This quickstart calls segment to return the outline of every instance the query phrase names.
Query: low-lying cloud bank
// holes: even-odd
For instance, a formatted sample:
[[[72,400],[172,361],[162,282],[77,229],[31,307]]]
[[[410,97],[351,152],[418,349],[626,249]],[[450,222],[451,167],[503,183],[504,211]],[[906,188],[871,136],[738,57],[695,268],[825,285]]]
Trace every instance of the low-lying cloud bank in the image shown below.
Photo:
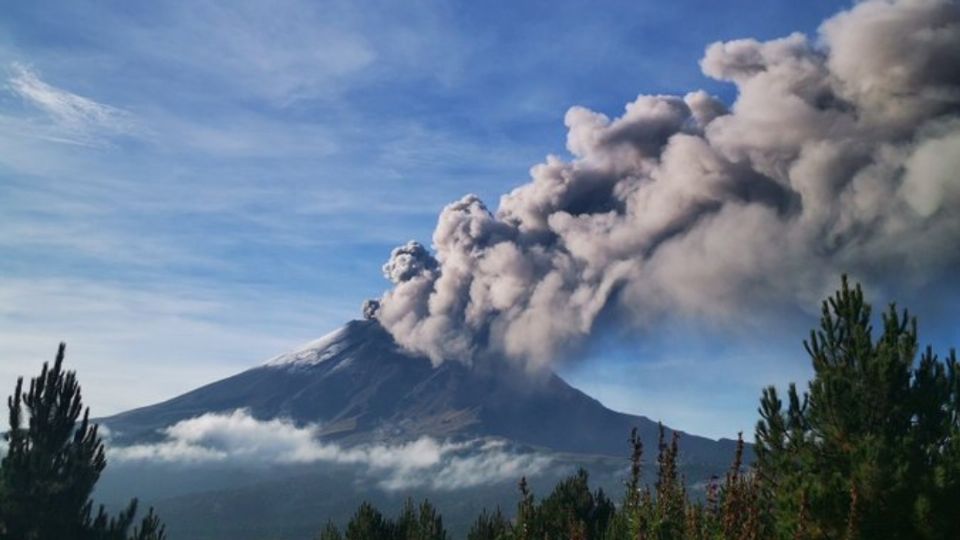
[[[299,427],[284,419],[259,420],[251,416],[248,410],[240,409],[229,413],[210,413],[180,422],[163,430],[165,440],[153,443],[108,447],[110,461],[197,464],[224,462],[247,464],[300,464],[324,462],[362,467],[368,477],[373,478],[379,487],[386,490],[398,490],[422,487],[438,490],[452,490],[516,479],[524,475],[537,475],[552,463],[549,457],[541,454],[512,452],[502,441],[476,440],[461,442],[440,441],[427,437],[400,444],[345,447],[322,442],[317,436],[318,428],[311,425]]]
[[[545,366],[592,332],[601,312],[620,324],[643,325],[670,316],[733,321],[758,309],[788,310],[814,306],[847,272],[870,287],[901,296],[910,289],[940,282],[955,288],[960,254],[960,8],[955,0],[866,0],[824,22],[815,40],[799,33],[767,42],[745,39],[709,45],[700,65],[707,76],[736,85],[737,97],[731,108],[701,90],[683,96],[641,95],[617,119],[577,106],[566,112],[568,160],[553,155],[531,169],[531,181],[503,196],[495,214],[472,194],[444,208],[433,235],[433,253],[415,241],[395,249],[383,272],[394,287],[364,309],[367,317],[376,317],[404,347],[434,359],[471,361],[488,353],[534,368]]]

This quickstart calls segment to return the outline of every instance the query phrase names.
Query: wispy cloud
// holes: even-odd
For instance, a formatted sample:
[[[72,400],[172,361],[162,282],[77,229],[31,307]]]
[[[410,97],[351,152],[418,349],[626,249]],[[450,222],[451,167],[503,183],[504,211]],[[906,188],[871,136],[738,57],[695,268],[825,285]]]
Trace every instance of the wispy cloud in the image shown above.
[[[258,420],[242,409],[229,413],[207,414],[180,422],[163,430],[165,439],[161,442],[109,448],[110,458],[119,461],[170,462],[196,464],[227,461],[250,464],[296,464],[322,462],[360,466],[372,477],[380,488],[390,491],[422,487],[438,490],[451,490],[501,482],[525,475],[531,476],[541,473],[553,460],[544,454],[513,452],[501,440],[474,440],[461,442],[441,441],[426,436],[403,444],[376,444],[346,447],[321,441],[317,436],[318,428],[314,424],[300,427],[284,419]]]
[[[250,285],[240,297],[231,286],[206,283],[173,283],[155,278],[152,283],[124,283],[99,276],[90,279],[4,276],[0,281],[0,390],[10,392],[17,377],[36,375],[42,362],[52,360],[58,341],[67,341],[67,368],[77,371],[84,390],[84,401],[97,417],[165,399],[209,381],[231,375],[336,326],[358,309],[351,301],[347,306],[333,299],[320,306],[311,297]]]
[[[37,131],[46,138],[61,142],[91,146],[104,144],[106,136],[129,135],[136,133],[137,127],[132,115],[126,111],[70,92],[49,84],[41,79],[39,74],[28,66],[15,62],[10,67],[11,75],[8,79],[8,87],[10,91],[21,98],[28,104],[45,113],[49,122],[45,127],[52,129]]]

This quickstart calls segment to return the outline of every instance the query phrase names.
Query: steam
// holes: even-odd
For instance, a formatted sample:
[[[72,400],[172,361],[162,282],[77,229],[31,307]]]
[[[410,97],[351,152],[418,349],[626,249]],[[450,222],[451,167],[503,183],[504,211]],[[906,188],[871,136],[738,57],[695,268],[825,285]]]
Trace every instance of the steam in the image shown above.
[[[735,84],[738,94],[731,108],[700,90],[683,96],[639,96],[615,119],[581,107],[572,107],[565,116],[570,161],[552,155],[531,170],[531,181],[502,197],[496,214],[471,194],[443,209],[433,236],[433,255],[415,241],[394,250],[383,272],[395,285],[369,310],[405,348],[441,360],[469,360],[490,352],[535,369],[550,364],[566,347],[589,335],[602,312],[629,324],[644,324],[666,314],[717,319],[755,305],[812,305],[845,271],[870,284],[891,276],[915,286],[933,281],[960,262],[960,11],[951,0],[867,0],[821,24],[817,41],[800,34],[765,42],[747,39],[709,45],[700,64],[705,75]]]

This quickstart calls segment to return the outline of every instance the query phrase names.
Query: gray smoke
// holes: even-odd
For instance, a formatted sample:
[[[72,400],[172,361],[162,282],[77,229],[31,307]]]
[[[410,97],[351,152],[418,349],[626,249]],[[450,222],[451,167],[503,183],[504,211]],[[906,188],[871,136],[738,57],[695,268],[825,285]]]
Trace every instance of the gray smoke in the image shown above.
[[[380,306],[380,301],[375,299],[369,299],[364,301],[362,305],[362,314],[365,320],[371,320],[376,319]]]
[[[919,286],[943,276],[960,262],[960,13],[954,0],[869,0],[826,20],[814,42],[799,33],[765,43],[748,39],[710,45],[700,65],[706,75],[735,84],[739,94],[730,109],[701,90],[684,96],[640,96],[616,119],[576,106],[566,113],[568,161],[552,155],[531,170],[531,181],[502,197],[495,215],[472,194],[444,208],[433,236],[434,255],[415,241],[396,249],[383,270],[395,286],[384,294],[374,314],[404,347],[435,359],[468,361],[485,352],[505,356],[533,369],[546,365],[570,345],[589,335],[601,313],[613,313],[617,321],[642,325],[668,314],[716,319],[759,305],[812,305],[847,272],[870,284],[892,275],[906,285]]]

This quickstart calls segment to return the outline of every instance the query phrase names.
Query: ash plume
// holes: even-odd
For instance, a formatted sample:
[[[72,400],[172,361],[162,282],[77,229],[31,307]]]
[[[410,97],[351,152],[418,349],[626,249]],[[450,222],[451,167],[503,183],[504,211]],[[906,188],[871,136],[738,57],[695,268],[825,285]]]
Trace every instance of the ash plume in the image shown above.
[[[823,22],[816,40],[798,33],[767,42],[745,39],[709,45],[700,65],[706,76],[735,84],[738,94],[731,108],[701,90],[680,96],[640,95],[617,119],[580,107],[571,107],[566,116],[568,160],[553,155],[531,169],[531,180],[502,197],[495,213],[473,194],[449,205],[441,212],[433,237],[433,254],[415,241],[395,250],[383,271],[394,285],[369,312],[406,348],[439,360],[470,360],[488,352],[511,359],[533,370],[547,365],[571,344],[589,335],[601,313],[611,313],[619,323],[643,325],[667,314],[719,319],[757,305],[812,305],[846,272],[870,285],[893,275],[903,286],[919,286],[945,277],[960,261],[960,8],[951,0],[867,0]]]

